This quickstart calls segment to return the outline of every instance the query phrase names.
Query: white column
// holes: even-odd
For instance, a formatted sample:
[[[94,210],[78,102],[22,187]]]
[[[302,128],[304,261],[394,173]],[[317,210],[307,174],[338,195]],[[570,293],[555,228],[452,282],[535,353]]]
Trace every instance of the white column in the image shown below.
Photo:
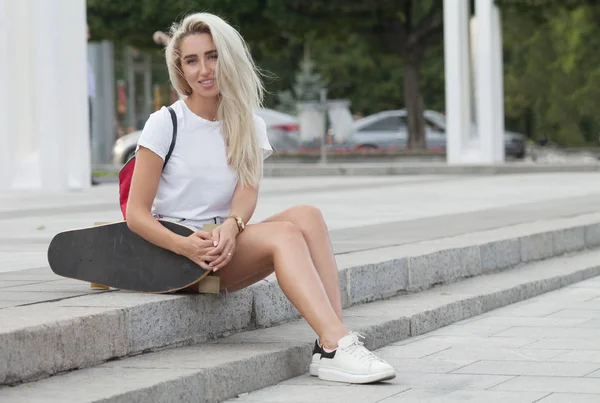
[[[503,46],[501,20],[500,10],[497,6],[493,5],[492,10],[492,25],[493,43],[494,63],[493,67],[494,83],[496,87],[494,92],[495,112],[495,123],[496,135],[494,138],[494,154],[495,162],[505,162],[505,156],[504,135],[505,131],[504,122],[505,117],[504,112],[504,97],[503,74]]]
[[[6,119],[0,125],[0,140],[11,139],[8,148],[12,170],[0,183],[0,189],[32,189],[65,190],[72,188],[87,188],[90,184],[89,139],[87,89],[86,36],[86,15],[85,0],[55,0],[50,2],[45,0],[0,0],[4,7],[4,23],[0,25],[0,48],[0,55],[0,74],[5,77],[0,83],[4,83],[3,100],[0,106]]]
[[[481,163],[486,164],[504,163],[504,124],[502,68],[501,35],[499,17],[499,11],[493,0],[476,0],[475,6],[476,18],[476,94],[477,116],[477,131],[481,148]]]
[[[8,123],[9,113],[8,109],[10,101],[8,95],[8,43],[7,36],[8,32],[6,4],[10,0],[0,0],[0,190],[7,188],[9,184],[12,173],[12,136],[9,135],[9,127]]]
[[[474,144],[471,135],[472,126],[471,111],[471,95],[469,29],[469,0],[444,0],[444,37],[446,105],[447,125],[446,130],[447,152],[447,163],[452,164],[460,164],[477,162],[477,150],[473,148]]]

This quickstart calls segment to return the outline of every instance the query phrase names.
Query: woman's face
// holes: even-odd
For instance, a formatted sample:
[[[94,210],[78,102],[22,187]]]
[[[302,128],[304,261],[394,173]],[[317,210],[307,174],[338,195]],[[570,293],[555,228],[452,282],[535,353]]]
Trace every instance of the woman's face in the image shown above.
[[[211,35],[207,33],[201,33],[185,36],[181,42],[180,46],[182,71],[186,80],[192,89],[193,93],[209,98],[218,96],[219,92],[215,80],[215,72],[217,60],[217,51]]]

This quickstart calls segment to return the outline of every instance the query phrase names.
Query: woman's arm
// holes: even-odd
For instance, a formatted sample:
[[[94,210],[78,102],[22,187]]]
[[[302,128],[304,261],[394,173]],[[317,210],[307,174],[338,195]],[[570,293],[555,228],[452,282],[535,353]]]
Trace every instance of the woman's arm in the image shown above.
[[[215,248],[208,254],[217,258],[211,262],[209,266],[216,270],[228,264],[232,257],[235,249],[235,240],[239,232],[236,220],[229,218],[212,232]],[[254,213],[257,203],[258,197],[258,189],[238,183],[232,198],[230,215],[241,217],[245,224],[248,222]]]
[[[246,224],[249,221],[254,213],[258,199],[258,189],[253,187],[238,184],[234,192],[231,205],[231,210],[230,215],[241,217]],[[231,222],[237,227],[235,220],[230,219],[225,222]]]
[[[205,249],[211,247],[210,234],[199,231],[190,237],[184,237],[174,233],[163,226],[152,216],[151,211],[152,204],[156,195],[163,167],[163,159],[145,147],[140,147],[137,153],[135,167],[132,179],[126,215],[128,227],[143,238],[153,244],[189,258],[208,270],[208,266],[204,263],[206,259],[200,259],[200,248]]]

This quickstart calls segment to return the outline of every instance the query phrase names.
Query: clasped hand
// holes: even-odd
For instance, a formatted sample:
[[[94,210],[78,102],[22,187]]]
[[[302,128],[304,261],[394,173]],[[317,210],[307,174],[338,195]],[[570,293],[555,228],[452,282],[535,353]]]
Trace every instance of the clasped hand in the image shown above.
[[[212,232],[198,231],[188,237],[189,244],[188,253],[184,253],[188,258],[196,263],[206,270],[216,271],[229,263],[233,257],[235,249],[236,238],[238,231],[236,223],[229,220],[216,228]]]

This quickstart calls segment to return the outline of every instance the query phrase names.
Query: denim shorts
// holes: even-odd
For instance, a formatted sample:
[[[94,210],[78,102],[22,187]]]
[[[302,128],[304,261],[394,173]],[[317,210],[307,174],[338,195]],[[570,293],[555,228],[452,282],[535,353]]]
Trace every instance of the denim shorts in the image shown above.
[[[174,222],[191,227],[197,230],[202,230],[203,225],[208,224],[221,224],[225,221],[226,217],[215,217],[210,219],[202,220],[196,220],[183,218],[171,217],[166,216],[158,214],[153,214],[153,217],[162,220]]]

